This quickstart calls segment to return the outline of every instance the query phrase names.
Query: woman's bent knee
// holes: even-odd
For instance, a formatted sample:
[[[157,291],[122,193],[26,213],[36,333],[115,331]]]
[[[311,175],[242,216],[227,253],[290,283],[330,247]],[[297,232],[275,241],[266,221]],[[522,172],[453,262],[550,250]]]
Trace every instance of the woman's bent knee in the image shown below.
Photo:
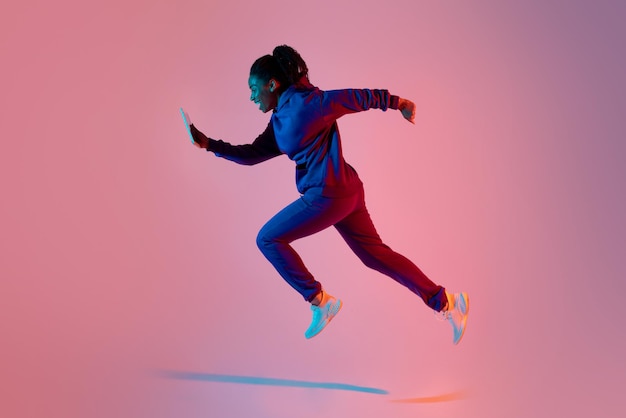
[[[271,240],[267,238],[267,237],[263,230],[261,230],[257,235],[256,242],[257,246],[261,251],[262,252],[267,249],[270,244],[271,246]]]

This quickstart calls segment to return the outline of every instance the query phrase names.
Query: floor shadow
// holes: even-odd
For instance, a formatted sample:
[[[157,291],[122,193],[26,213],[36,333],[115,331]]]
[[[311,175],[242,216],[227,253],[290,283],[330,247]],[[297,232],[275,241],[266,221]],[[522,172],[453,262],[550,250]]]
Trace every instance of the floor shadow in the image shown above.
[[[160,377],[169,379],[186,380],[253,385],[292,387],[323,389],[361,392],[374,394],[387,395],[389,392],[383,389],[360,386],[342,383],[326,382],[317,382],[261,377],[217,374],[162,370],[157,372]]]

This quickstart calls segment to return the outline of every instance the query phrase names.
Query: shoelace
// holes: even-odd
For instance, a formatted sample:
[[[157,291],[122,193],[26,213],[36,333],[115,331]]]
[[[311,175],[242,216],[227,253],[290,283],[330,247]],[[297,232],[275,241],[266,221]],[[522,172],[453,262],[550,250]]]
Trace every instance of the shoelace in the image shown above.
[[[451,315],[451,312],[449,311],[442,311],[436,312],[438,311],[433,311],[436,318],[441,321],[449,320]]]
[[[314,320],[317,320],[323,315],[322,310],[320,307],[312,305],[313,317]]]

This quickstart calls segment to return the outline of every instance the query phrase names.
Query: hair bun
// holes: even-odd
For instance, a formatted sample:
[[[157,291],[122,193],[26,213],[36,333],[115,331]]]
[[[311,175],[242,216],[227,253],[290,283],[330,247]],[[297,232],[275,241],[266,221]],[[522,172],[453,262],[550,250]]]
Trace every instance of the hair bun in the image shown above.
[[[296,52],[294,49],[286,45],[279,45],[274,48],[272,54],[275,58],[284,57],[286,53],[287,54]]]
[[[308,69],[305,62],[297,51],[288,45],[279,45],[274,48],[272,55],[274,57],[291,84],[298,82],[301,78],[306,77],[308,78]]]

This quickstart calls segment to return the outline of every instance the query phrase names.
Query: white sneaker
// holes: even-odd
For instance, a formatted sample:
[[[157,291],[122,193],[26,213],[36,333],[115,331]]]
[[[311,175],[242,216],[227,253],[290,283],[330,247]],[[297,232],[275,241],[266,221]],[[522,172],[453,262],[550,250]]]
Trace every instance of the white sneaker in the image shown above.
[[[453,343],[458,345],[465,331],[469,308],[469,296],[464,292],[452,294],[445,292],[448,299],[448,304],[445,311],[440,312],[444,319],[451,323],[453,330]]]
[[[305,333],[305,337],[309,339],[320,333],[340,310],[342,306],[342,302],[334,297],[325,292],[323,292],[321,301],[319,306],[311,305],[311,308],[313,315],[311,324]]]

